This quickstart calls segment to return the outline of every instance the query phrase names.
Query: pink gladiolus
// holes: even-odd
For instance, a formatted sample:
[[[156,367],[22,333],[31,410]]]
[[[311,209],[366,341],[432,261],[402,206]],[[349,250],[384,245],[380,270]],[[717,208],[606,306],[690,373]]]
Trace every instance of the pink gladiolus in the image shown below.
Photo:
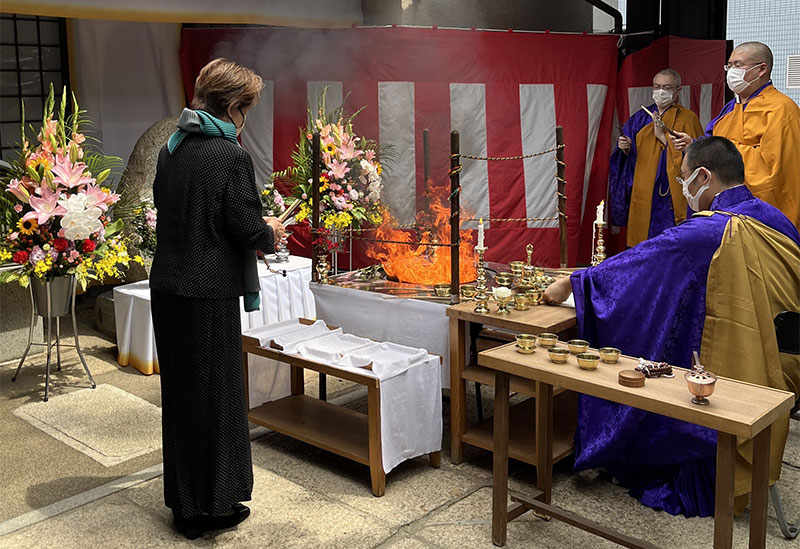
[[[328,164],[330,171],[334,178],[339,179],[343,179],[346,173],[348,173],[350,170],[349,166],[344,162],[340,163],[339,161],[334,159],[333,161]]]
[[[16,204],[13,209],[15,210],[15,212],[19,213],[22,211],[23,207],[21,204]]]
[[[51,169],[56,176],[53,183],[65,185],[68,189],[85,184],[90,184],[94,182],[94,179],[83,176],[86,166],[83,162],[79,162],[72,164],[68,158],[63,158],[63,162],[58,164]]]
[[[77,145],[79,145],[85,141],[85,137],[83,134],[79,133],[73,133],[72,136],[72,141]]]
[[[21,219],[26,220],[36,218],[39,225],[46,223],[52,217],[58,215],[63,215],[67,212],[62,206],[58,204],[59,194],[51,191],[48,185],[43,185],[39,190],[41,197],[35,196],[30,196],[30,204],[34,211],[28,213]]]
[[[18,179],[12,179],[7,187],[7,191],[11,193],[23,203],[28,203],[30,198],[30,194],[26,186],[21,183]]]

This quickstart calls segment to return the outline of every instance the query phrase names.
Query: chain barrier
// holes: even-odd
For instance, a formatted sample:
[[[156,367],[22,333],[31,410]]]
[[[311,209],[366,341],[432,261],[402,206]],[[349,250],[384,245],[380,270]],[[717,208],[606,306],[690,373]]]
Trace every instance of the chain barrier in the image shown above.
[[[509,161],[525,159],[537,157],[545,155],[549,153],[555,152],[565,147],[565,145],[561,144],[553,148],[543,151],[526,155],[515,156],[511,157],[483,157],[474,155],[470,155],[462,153],[451,155],[451,158],[456,158],[460,157],[474,160],[489,161]]]

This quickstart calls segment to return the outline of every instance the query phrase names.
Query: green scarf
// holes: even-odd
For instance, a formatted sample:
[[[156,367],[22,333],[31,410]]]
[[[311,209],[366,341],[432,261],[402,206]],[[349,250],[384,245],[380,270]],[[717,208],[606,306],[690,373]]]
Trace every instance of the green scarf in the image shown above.
[[[193,110],[185,108],[180,115],[177,126],[178,130],[171,135],[166,145],[171,156],[189,133],[200,133],[210,136],[222,137],[238,145],[236,127],[233,123],[221,120],[202,110]],[[256,253],[248,249],[245,253],[244,268],[244,307],[247,312],[258,310],[260,306],[260,284],[258,276]]]

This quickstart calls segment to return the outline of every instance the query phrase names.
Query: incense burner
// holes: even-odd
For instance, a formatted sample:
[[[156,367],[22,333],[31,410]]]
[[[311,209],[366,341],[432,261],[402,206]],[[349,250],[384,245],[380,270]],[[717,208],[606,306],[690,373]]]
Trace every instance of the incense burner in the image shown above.
[[[715,374],[705,371],[701,366],[685,373],[685,378],[687,382],[689,391],[693,396],[692,401],[694,404],[705,405],[709,402],[707,397],[713,394],[717,377]]]

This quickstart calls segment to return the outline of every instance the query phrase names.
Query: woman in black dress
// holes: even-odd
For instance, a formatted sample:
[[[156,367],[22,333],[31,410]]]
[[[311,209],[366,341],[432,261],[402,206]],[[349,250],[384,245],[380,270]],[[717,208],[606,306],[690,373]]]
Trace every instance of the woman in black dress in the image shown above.
[[[272,253],[276,239],[284,238],[284,227],[274,218],[263,219],[251,158],[239,145],[236,139],[245,123],[247,111],[257,103],[263,84],[261,78],[250,70],[225,59],[216,59],[203,68],[196,81],[192,109],[183,109],[177,129],[159,155],[153,190],[158,214],[157,234],[158,244],[150,276],[152,314],[161,378],[165,504],[172,509],[177,529],[191,540],[208,531],[232,527],[248,517],[250,510],[239,502],[250,500],[253,481],[241,347],[240,296],[244,296],[247,310],[258,308],[258,281],[255,272],[256,250]]]

